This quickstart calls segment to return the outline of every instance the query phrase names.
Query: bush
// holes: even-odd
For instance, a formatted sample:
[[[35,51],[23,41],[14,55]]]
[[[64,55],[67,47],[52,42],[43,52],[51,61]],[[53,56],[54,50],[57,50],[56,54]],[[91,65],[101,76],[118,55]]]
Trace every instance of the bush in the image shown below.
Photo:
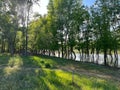
[[[41,61],[42,64],[44,64],[44,61]]]
[[[45,66],[45,68],[51,68],[51,65],[48,63],[46,63]]]

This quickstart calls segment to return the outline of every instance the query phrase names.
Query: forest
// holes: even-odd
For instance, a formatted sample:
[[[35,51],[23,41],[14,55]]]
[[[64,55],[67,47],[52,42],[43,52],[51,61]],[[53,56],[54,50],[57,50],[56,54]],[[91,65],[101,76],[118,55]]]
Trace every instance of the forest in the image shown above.
[[[40,0],[0,0],[0,52],[3,53],[10,53],[11,55],[15,54],[30,55],[38,54],[61,57],[63,58],[76,60],[76,52],[79,53],[80,57],[80,61],[84,61],[89,62],[98,63],[99,59],[99,55],[102,54],[104,55],[104,60],[103,64],[107,66],[118,67],[119,58],[120,42],[120,1],[118,0],[96,0],[95,4],[93,6],[89,7],[85,6],[82,4],[82,0],[50,0],[48,6],[47,5],[48,10],[47,14],[43,16],[37,13],[33,15],[33,19],[32,20],[30,19],[31,15],[32,9],[33,4],[38,2]]]
[[[120,0],[96,0],[93,5],[89,7],[83,4],[83,0],[49,0],[47,7],[47,14],[43,15],[37,13],[33,13],[33,5],[35,4],[41,7],[39,4],[40,0],[0,0],[0,90],[120,90]]]

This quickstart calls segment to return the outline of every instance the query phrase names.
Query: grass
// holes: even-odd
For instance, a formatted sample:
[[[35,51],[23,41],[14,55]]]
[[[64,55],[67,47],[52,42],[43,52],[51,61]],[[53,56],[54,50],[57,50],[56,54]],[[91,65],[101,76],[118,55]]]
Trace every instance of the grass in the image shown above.
[[[22,56],[17,56],[11,57],[8,55],[0,55],[0,90],[120,90],[120,82],[119,77],[120,79],[119,73],[120,75],[120,70],[111,68],[112,69],[102,66],[100,66],[90,63],[75,62],[75,61],[57,58],[53,57],[41,56],[30,56],[26,57]]]

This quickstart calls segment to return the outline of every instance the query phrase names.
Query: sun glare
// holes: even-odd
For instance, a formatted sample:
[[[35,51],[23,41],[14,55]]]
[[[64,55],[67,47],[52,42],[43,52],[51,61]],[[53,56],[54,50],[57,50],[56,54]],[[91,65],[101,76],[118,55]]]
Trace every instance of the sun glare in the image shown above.
[[[37,3],[39,4],[34,4],[33,7],[33,11],[34,13],[38,13],[42,15],[47,14],[47,7],[49,0],[41,0]]]

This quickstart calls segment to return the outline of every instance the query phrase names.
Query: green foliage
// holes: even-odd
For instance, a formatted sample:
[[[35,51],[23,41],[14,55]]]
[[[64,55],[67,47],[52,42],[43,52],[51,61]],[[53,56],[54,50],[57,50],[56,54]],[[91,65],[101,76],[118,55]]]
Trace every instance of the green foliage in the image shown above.
[[[49,63],[45,63],[45,68],[51,68],[51,65]]]
[[[74,49],[77,49],[81,55],[81,60],[85,55],[85,57],[90,58],[91,54],[95,54],[95,52],[98,56],[101,51],[104,55],[104,64],[106,65],[118,67],[118,51],[120,47],[120,16],[119,18],[120,5],[119,0],[96,0],[95,4],[89,8],[83,5],[82,4],[82,0],[50,0],[48,6],[47,5],[48,10],[47,14],[43,16],[36,13],[33,20],[29,20],[29,15],[31,15],[30,11],[33,4],[38,2],[40,0],[8,0],[1,0],[0,3],[0,52],[2,53],[6,52],[11,54],[12,56],[14,53],[25,54],[27,55],[27,51],[30,55],[38,54],[55,56],[57,55],[55,55],[57,51],[59,52],[62,58],[70,59],[74,59],[75,56]],[[108,60],[112,63],[110,65],[107,61],[108,52],[110,55],[112,60]],[[110,52],[114,52],[114,56],[115,58],[114,59]],[[97,60],[92,60],[94,62]],[[74,54],[73,58],[72,54]],[[70,56],[71,53],[71,58]]]
[[[44,64],[44,61],[41,61],[42,64]]]

